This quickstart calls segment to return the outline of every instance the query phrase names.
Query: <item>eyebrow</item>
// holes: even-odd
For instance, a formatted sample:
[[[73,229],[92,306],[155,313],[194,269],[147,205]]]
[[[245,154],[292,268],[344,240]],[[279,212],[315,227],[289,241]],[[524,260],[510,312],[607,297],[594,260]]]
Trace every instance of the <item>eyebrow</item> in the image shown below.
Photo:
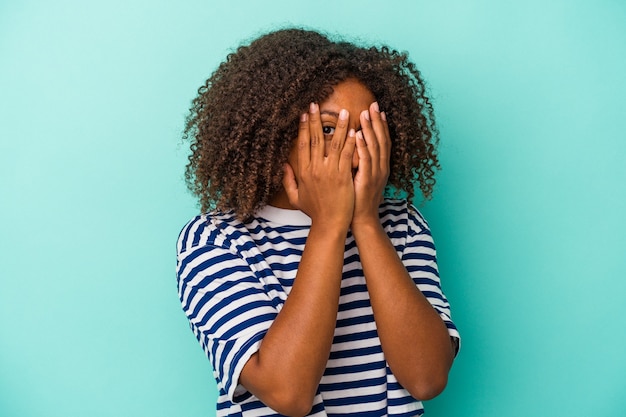
[[[339,118],[339,114],[335,112],[327,110],[324,110],[320,112],[320,114],[324,114],[332,116],[336,118]]]

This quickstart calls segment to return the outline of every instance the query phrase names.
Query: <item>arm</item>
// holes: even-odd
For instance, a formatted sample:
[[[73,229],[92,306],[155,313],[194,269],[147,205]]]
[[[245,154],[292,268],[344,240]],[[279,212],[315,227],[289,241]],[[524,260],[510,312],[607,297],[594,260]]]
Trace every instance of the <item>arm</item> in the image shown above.
[[[415,284],[408,274],[389,239],[379,222],[370,225],[362,224],[353,231],[358,246],[376,323],[383,350],[390,367],[400,384],[404,387],[417,399],[428,400],[439,394],[446,386],[448,373],[454,356],[454,351],[447,328],[439,315]]]
[[[328,359],[334,333],[338,306],[346,236],[353,210],[354,196],[351,174],[351,163],[355,139],[353,134],[346,139],[347,119],[339,121],[327,158],[324,157],[324,144],[318,106],[312,104],[310,116],[304,115],[301,119],[297,145],[298,157],[297,167],[287,166],[283,183],[291,204],[305,212],[313,220],[292,290],[283,307],[265,336],[257,353],[253,355],[243,368],[240,381],[244,386],[265,404],[281,413],[289,415],[303,415],[309,412]],[[336,194],[327,193],[329,188],[337,190]]]
[[[454,357],[454,350],[445,324],[426,298],[415,285],[382,227],[378,215],[378,207],[389,172],[389,154],[391,146],[385,115],[378,111],[378,106],[374,103],[368,112],[363,112],[361,116],[362,133],[357,136],[357,150],[359,157],[359,168],[354,182],[356,199],[352,230],[359,252],[382,347],[389,365],[400,384],[416,398],[425,400],[435,397],[445,388],[448,373]]]

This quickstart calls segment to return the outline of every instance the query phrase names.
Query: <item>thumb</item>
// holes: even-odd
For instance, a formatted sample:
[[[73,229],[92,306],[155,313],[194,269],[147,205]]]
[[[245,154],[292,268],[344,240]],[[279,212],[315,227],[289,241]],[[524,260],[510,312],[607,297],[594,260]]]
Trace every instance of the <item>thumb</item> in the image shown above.
[[[294,171],[290,164],[286,163],[283,166],[283,171],[284,173],[282,181],[283,186],[287,195],[289,201],[292,206],[298,207],[298,188]]]

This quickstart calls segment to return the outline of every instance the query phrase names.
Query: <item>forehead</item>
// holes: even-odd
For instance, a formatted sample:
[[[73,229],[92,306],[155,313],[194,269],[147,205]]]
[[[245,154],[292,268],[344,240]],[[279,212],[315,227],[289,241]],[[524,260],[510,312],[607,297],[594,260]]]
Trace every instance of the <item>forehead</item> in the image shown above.
[[[356,79],[351,78],[341,82],[333,87],[333,91],[331,95],[320,104],[320,108],[326,108],[337,111],[344,108],[350,111],[350,113],[361,111],[367,109],[371,103],[375,101],[375,97],[372,93],[366,86]]]

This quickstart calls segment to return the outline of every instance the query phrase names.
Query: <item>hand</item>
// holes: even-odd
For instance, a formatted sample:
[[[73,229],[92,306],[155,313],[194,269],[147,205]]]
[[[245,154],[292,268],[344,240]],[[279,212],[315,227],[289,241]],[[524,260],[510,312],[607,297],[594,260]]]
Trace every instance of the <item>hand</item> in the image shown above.
[[[334,133],[325,155],[325,145],[318,104],[311,103],[309,114],[303,114],[300,120],[297,142],[297,166],[285,165],[285,173],[283,183],[290,204],[307,214],[312,220],[312,224],[322,224],[347,230],[353,217],[355,196],[352,174],[352,159],[355,149],[356,138],[353,128],[347,135],[349,115],[347,110],[342,110]]]
[[[379,111],[378,102],[370,104],[369,110],[364,110],[360,115],[361,130],[356,135],[356,148],[358,156],[358,168],[354,178],[355,200],[355,205],[352,223],[353,227],[361,223],[374,221],[379,224],[378,208],[382,200],[384,191],[389,175],[391,143],[389,131],[385,113]]]

